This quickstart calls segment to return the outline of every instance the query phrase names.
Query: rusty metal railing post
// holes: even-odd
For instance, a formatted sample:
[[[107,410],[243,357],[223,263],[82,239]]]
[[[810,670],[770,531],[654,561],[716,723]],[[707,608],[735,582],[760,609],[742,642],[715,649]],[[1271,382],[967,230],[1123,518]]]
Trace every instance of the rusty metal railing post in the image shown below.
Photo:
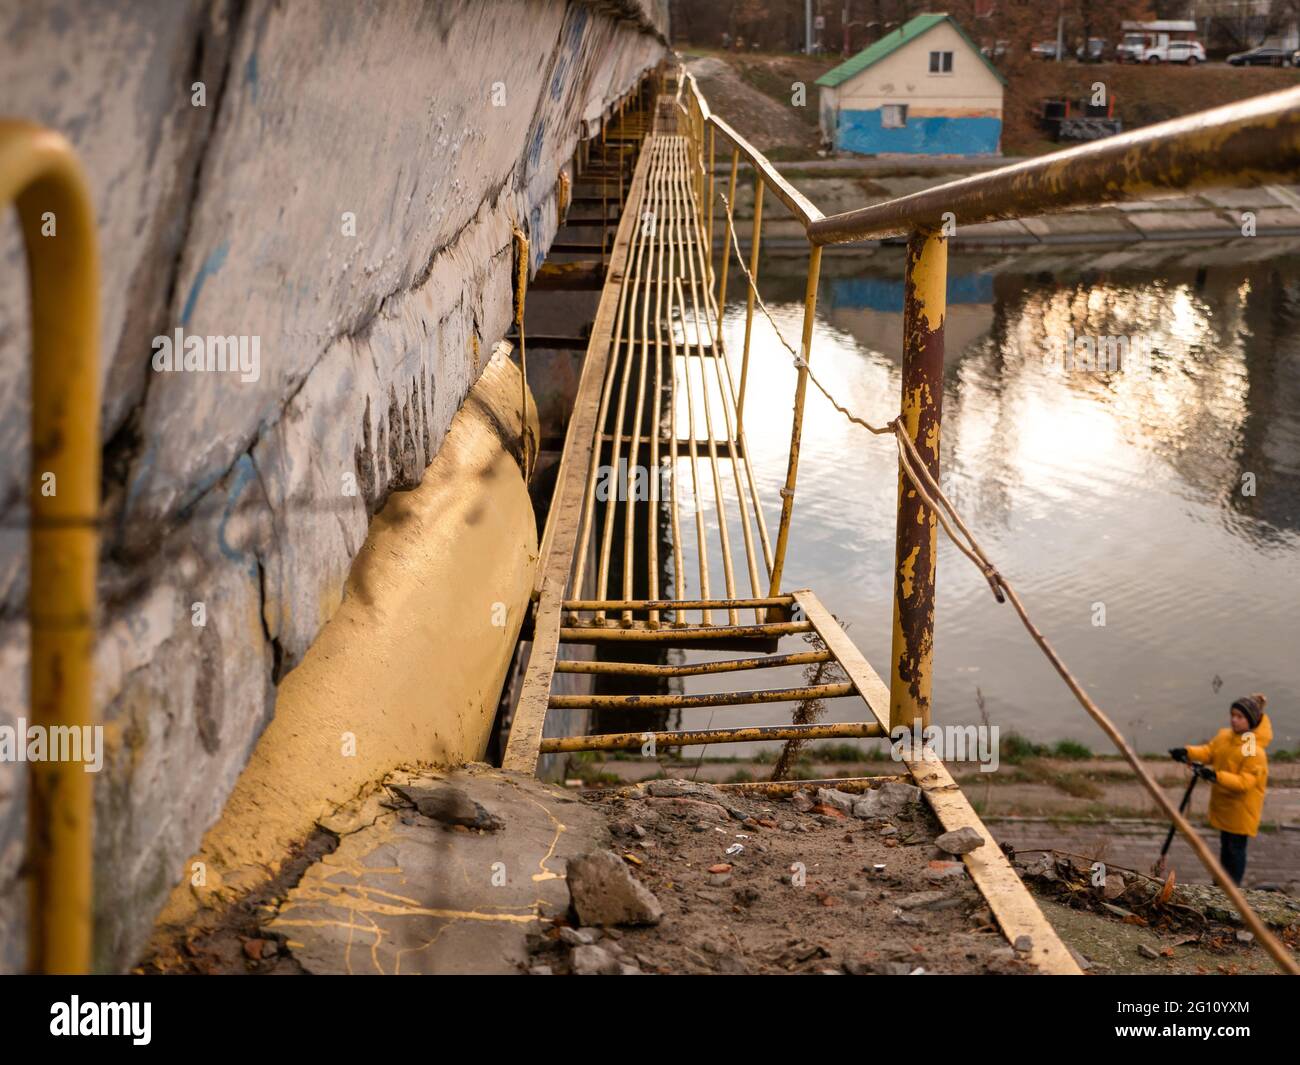
[[[936,513],[924,505],[900,466],[894,580],[894,599],[890,681],[890,728],[907,727],[919,719],[922,729],[931,723],[931,709],[937,528]],[[947,241],[940,231],[915,232],[909,237],[906,262],[901,412],[902,422],[932,477],[939,478],[940,437],[944,362],[944,324],[946,309]]]
[[[804,311],[790,448],[786,481],[781,493],[782,499],[781,519],[774,553],[769,596],[778,595],[782,577],[795,493],[811,348],[814,329],[822,249],[820,245],[811,244],[804,304]]]
[[[707,226],[705,255],[709,273],[707,287],[712,290],[715,280],[715,276],[713,260],[713,242],[715,201],[714,190],[715,140],[715,129],[709,125],[708,148],[708,203]]]
[[[732,248],[734,204],[738,171],[739,155],[738,149],[733,149],[731,169],[727,197],[727,220],[723,260],[719,277],[717,296],[718,343],[722,348],[722,322],[724,317],[729,261]]]
[[[30,722],[51,738],[54,727],[74,729],[83,740],[94,721],[92,671],[100,477],[98,338],[99,317],[96,221],[85,178],[68,142],[55,132],[20,121],[0,121],[0,205],[13,200],[21,223],[28,264],[32,346],[30,506]],[[26,863],[30,881],[29,967],[35,972],[87,973],[92,965],[92,777],[83,761],[53,756],[29,764],[28,843]]]
[[[737,437],[739,438],[744,422],[744,408],[755,300],[755,286],[757,285],[760,249],[764,182],[756,169],[751,246],[750,275],[753,283],[747,286],[746,309],[746,319],[740,379],[736,403],[737,411]]]

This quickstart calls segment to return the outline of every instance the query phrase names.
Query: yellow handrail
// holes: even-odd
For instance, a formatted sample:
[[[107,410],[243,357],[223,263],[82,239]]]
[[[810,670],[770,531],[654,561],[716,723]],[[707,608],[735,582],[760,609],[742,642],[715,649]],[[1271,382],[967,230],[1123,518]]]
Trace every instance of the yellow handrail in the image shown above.
[[[709,121],[747,160],[754,169],[761,174],[764,182],[771,187],[773,192],[799,221],[806,231],[811,226],[824,218],[823,213],[782,175],[772,165],[760,152],[723,120],[713,115]]]
[[[32,433],[30,479],[30,723],[50,735],[53,727],[83,728],[92,725],[92,664],[100,468],[98,351],[98,256],[94,214],[85,177],[69,143],[55,132],[22,121],[0,120],[0,203],[15,202],[23,233],[29,271],[32,345]],[[92,779],[81,762],[50,759],[29,763],[28,858],[31,879],[28,963],[33,972],[72,973],[89,971],[92,959]]]

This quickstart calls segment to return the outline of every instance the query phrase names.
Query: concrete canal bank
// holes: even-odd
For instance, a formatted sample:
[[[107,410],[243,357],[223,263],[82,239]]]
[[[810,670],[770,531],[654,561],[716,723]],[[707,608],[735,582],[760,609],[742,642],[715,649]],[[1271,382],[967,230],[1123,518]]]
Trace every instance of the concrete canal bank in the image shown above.
[[[274,756],[296,763],[290,784],[256,799],[307,810],[391,754],[459,757],[480,755],[531,578],[533,523],[507,417],[518,427],[518,374],[489,360],[512,320],[512,227],[527,233],[535,267],[555,234],[561,192],[575,149],[663,55],[668,5],[657,0],[331,4],[261,0],[116,0],[105,5],[0,3],[0,95],[6,114],[51,127],[71,140],[90,178],[103,260],[101,346],[104,513],[95,681],[107,752],[96,786],[97,965],[112,969],[130,963],[171,888],[195,875],[189,859],[225,805],[255,747],[261,760],[300,707],[315,729],[355,733],[355,754],[323,760],[290,744]],[[11,459],[0,472],[4,530],[0,561],[0,721],[24,713],[29,343],[20,239],[13,226],[0,231],[0,329],[0,442]],[[0,970],[22,968],[26,781],[22,765],[0,764]],[[369,628],[383,625],[383,596],[421,595],[424,656],[390,632],[392,659],[337,686],[327,662],[309,692],[292,671],[315,657],[354,662]],[[159,337],[247,353],[238,374],[160,359]],[[419,670],[439,706],[401,696]],[[346,703],[362,722],[358,729],[333,718]],[[505,603],[506,624],[490,625],[495,602]],[[456,666],[439,674],[438,646]],[[330,651],[314,649],[331,623]],[[487,620],[481,633],[462,618]]]

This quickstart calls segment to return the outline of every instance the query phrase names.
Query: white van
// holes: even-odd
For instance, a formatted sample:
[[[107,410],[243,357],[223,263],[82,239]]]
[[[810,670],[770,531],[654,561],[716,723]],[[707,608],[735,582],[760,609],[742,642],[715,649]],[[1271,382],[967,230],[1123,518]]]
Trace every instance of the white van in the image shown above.
[[[1150,22],[1123,22],[1124,37],[1115,52],[1120,61],[1152,63],[1168,62],[1192,65],[1206,60],[1205,47],[1195,38],[1196,26],[1193,20],[1161,20]]]

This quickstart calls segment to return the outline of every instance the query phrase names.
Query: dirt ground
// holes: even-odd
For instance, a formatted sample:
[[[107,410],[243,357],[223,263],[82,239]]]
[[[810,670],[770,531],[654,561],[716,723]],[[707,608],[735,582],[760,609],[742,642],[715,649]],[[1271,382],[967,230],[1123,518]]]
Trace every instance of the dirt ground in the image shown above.
[[[1034,971],[1005,942],[959,859],[939,851],[932,840],[943,831],[923,803],[889,819],[862,819],[827,806],[754,798],[687,782],[660,781],[642,796],[596,795],[591,798],[609,817],[617,850],[664,907],[663,921],[655,927],[619,929],[603,944],[622,953],[644,973],[703,974],[839,973],[901,975],[916,973],[1025,973]],[[571,971],[558,927],[537,942],[537,963],[557,974]]]
[[[887,806],[867,811],[862,797],[808,786],[786,799],[661,776],[631,787],[573,790],[529,782],[529,794],[512,797],[521,783],[485,766],[462,771],[419,771],[481,800],[489,825],[482,830],[424,815],[391,780],[326,821],[282,866],[278,875],[246,895],[215,898],[188,927],[161,929],[136,973],[277,974],[343,971],[328,949],[339,927],[358,930],[357,960],[396,950],[407,965],[377,963],[376,971],[412,971],[416,947],[440,945],[421,971],[566,974],[575,971],[639,974],[794,974],[1033,973],[1033,966],[1005,942],[959,857],[935,846],[941,828],[915,790],[893,783],[875,794],[894,796]],[[1087,840],[1049,830],[1042,840],[1008,840],[995,823],[993,831],[1081,967],[1093,974],[1250,974],[1276,971],[1265,951],[1249,937],[1217,888],[1184,882],[1193,867],[1179,859],[1176,891],[1166,899],[1146,868],[1152,841],[1134,851],[1143,861],[1121,866],[1119,850],[1090,848]],[[602,853],[626,891],[641,892],[660,913],[655,924],[582,918],[571,864],[578,856]],[[1249,891],[1254,909],[1293,951],[1300,945],[1300,900],[1283,891]],[[495,865],[536,871],[560,893],[542,906],[535,877],[515,878],[514,896],[476,882]],[[500,929],[482,915],[519,912],[517,945],[504,949]],[[1092,884],[1091,866],[1098,857],[1107,864],[1105,884]]]
[[[1037,900],[1044,914],[1066,944],[1086,959],[1089,974],[1102,975],[1126,974],[1145,975],[1265,975],[1278,973],[1277,967],[1267,953],[1257,944],[1238,941],[1233,928],[1220,925],[1204,934],[1168,932],[1069,907],[1040,895]]]
[[[797,58],[778,56],[746,56],[743,63],[711,55],[691,58],[686,63],[711,107],[757,148],[774,160],[816,157],[820,139],[818,128],[818,89],[812,82],[829,65],[815,60],[812,70],[796,69],[808,63]],[[805,79],[805,104],[801,107],[792,105],[793,83]]]

